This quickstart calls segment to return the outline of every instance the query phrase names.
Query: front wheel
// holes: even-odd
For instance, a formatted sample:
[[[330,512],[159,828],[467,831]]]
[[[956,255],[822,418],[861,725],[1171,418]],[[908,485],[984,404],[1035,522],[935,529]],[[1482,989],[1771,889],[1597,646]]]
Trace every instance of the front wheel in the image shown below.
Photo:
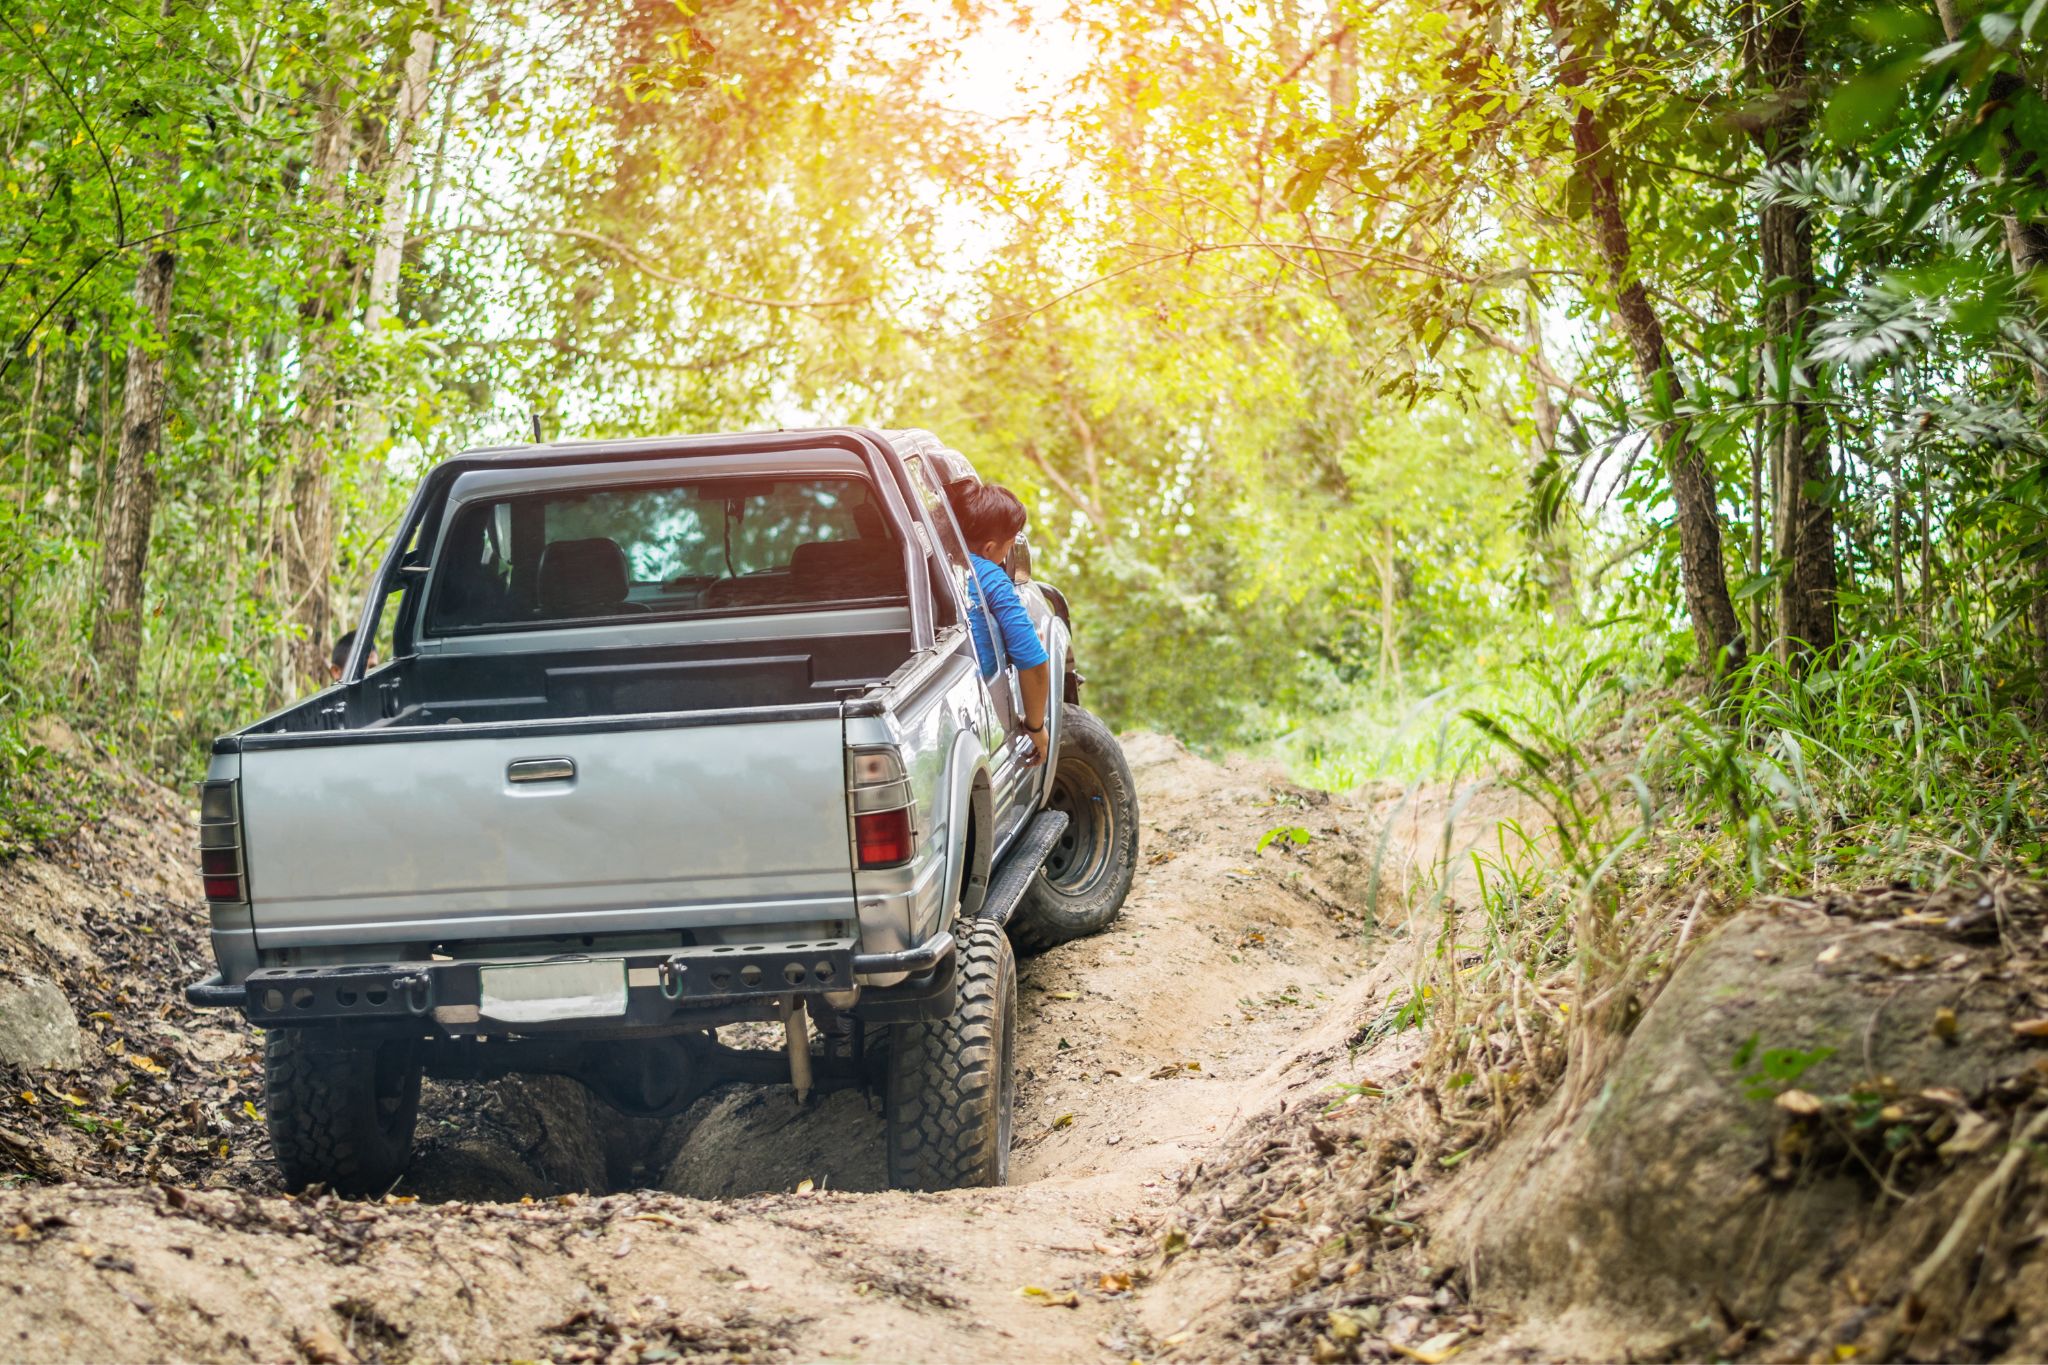
[[[942,1018],[895,1024],[890,1032],[886,1084],[887,1170],[894,1188],[929,1190],[1002,1185],[1006,1182],[1013,1121],[1016,972],[1011,947],[1001,928],[984,920],[962,923],[952,1011]]]
[[[382,1193],[401,1176],[409,1163],[423,1075],[416,1042],[407,1039],[349,1045],[305,1029],[272,1029],[265,1034],[266,1124],[286,1188],[295,1192],[316,1183],[348,1196]]]
[[[1010,933],[1020,952],[1035,952],[1104,929],[1119,915],[1134,879],[1138,845],[1138,802],[1132,775],[1117,739],[1099,719],[1073,705],[1064,711],[1048,808],[1066,814],[1068,825],[1010,919]]]

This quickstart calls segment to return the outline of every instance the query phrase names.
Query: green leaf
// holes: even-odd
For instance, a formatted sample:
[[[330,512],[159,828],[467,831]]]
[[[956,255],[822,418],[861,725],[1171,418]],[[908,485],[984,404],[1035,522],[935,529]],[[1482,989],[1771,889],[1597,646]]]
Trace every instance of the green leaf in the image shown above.
[[[1829,98],[1822,116],[1822,124],[1829,138],[1839,146],[1853,145],[1895,120],[1905,81],[1895,70],[1851,77]]]
[[[1255,846],[1255,853],[1262,852],[1271,844],[1282,841],[1298,847],[1308,845],[1312,840],[1313,836],[1311,831],[1303,826],[1271,828],[1260,837]]]

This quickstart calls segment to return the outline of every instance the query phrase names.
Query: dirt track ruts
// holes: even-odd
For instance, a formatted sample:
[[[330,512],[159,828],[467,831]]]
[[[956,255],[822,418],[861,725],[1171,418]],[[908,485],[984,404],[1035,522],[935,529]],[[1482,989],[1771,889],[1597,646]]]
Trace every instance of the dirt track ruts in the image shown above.
[[[1155,735],[1127,741],[1143,804],[1140,874],[1123,918],[1107,933],[1028,961],[1022,970],[1018,1134],[1010,1188],[940,1194],[865,1193],[879,1183],[879,1114],[865,1097],[847,1094],[800,1113],[785,1089],[731,1091],[711,1105],[668,1164],[669,1191],[484,1203],[296,1201],[233,1190],[51,1187],[0,1194],[0,1354],[48,1359],[606,1359],[731,1358],[1130,1360],[1174,1335],[1175,1306],[1121,1288],[1172,1213],[1180,1171],[1289,1089],[1323,1088],[1362,1011],[1395,982],[1364,912],[1377,836],[1365,806],[1291,788],[1275,770],[1253,763],[1212,764]],[[1307,827],[1311,842],[1253,850],[1274,826]]]

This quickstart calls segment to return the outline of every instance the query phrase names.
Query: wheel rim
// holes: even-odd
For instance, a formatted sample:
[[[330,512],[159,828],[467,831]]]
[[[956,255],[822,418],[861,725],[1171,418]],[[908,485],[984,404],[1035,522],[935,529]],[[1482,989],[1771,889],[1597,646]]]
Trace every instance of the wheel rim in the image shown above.
[[[1044,862],[1043,877],[1054,891],[1071,897],[1086,894],[1107,874],[1111,861],[1111,820],[1108,794],[1099,772],[1082,759],[1070,757],[1059,760],[1047,808],[1066,814],[1068,824]]]

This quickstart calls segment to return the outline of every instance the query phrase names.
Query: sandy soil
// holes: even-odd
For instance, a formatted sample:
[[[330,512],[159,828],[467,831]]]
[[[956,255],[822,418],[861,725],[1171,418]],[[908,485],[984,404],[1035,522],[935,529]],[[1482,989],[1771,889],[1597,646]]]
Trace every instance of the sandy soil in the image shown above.
[[[549,1194],[528,1160],[492,1159],[458,1099],[441,1099],[412,1194],[369,1204],[278,1197],[247,1140],[196,1179],[22,1187],[0,1194],[0,1355],[45,1359],[240,1358],[328,1360],[563,1359],[1128,1360],[1172,1351],[1231,1287],[1147,1275],[1178,1231],[1189,1169],[1243,1134],[1250,1117],[1342,1103],[1338,1082],[1382,1077],[1412,1061],[1413,1033],[1368,1043],[1357,1030],[1403,983],[1406,937],[1364,915],[1381,833],[1370,802],[1301,791],[1256,763],[1212,764],[1155,735],[1128,741],[1144,812],[1141,872],[1122,920],[1107,933],[1028,961],[1022,973],[1018,1139],[1010,1188],[929,1195],[877,1192],[880,1116],[868,1098],[848,1093],[799,1111],[787,1091],[735,1089],[707,1099],[626,1194]],[[1392,868],[1433,831],[1411,823],[1389,842]],[[211,1084],[247,1087],[246,1056],[227,1056]],[[1311,842],[1254,848],[1267,829],[1306,827]],[[492,1097],[498,1118],[517,1127],[517,1090]],[[602,1172],[602,1158],[569,1150],[555,1164]]]

